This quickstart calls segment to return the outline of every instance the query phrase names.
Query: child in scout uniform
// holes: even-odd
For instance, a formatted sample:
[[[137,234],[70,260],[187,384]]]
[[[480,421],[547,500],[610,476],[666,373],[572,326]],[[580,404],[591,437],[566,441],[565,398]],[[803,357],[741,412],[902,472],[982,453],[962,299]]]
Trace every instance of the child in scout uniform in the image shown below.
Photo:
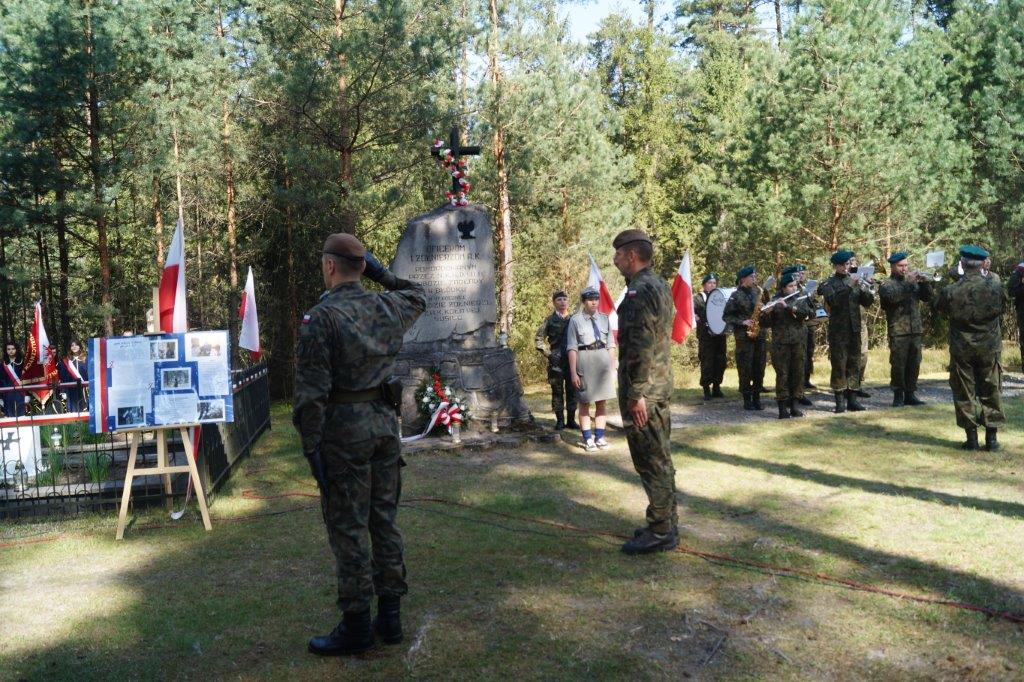
[[[582,309],[571,317],[567,331],[566,346],[569,363],[569,374],[576,389],[580,423],[584,448],[588,451],[609,447],[605,437],[606,415],[606,400],[615,397],[615,364],[612,350],[616,346],[608,317],[597,310],[600,296],[597,289],[589,287],[581,293]],[[590,404],[595,406],[593,424],[591,423]]]

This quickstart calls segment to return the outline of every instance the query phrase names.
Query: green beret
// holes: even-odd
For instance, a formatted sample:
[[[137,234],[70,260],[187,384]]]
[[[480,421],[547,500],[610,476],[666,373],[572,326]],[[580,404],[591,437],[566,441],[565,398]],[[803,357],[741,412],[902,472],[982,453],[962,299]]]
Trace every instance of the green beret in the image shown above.
[[[889,256],[887,260],[890,264],[894,264],[908,258],[909,256],[908,252],[903,251],[899,251]]]
[[[613,241],[613,248],[617,249],[634,242],[643,241],[652,244],[652,241],[645,231],[638,229],[627,229],[618,234]]]
[[[840,265],[845,263],[855,256],[854,251],[844,250],[839,250],[831,256],[830,261],[833,265]]]
[[[972,245],[962,245],[959,250],[959,255],[963,258],[970,260],[984,260],[990,257],[990,253],[983,248]]]
[[[707,273],[702,280],[702,285],[710,281],[717,281],[718,277],[716,273],[712,272]]]
[[[779,289],[781,290],[794,281],[794,273],[793,272],[783,274],[779,281]]]
[[[789,266],[782,270],[781,274],[784,275],[800,272],[806,271],[806,266],[802,264],[795,264],[790,266]]]
[[[754,265],[747,265],[737,271],[736,276],[737,281],[738,281],[755,273],[756,270]]]

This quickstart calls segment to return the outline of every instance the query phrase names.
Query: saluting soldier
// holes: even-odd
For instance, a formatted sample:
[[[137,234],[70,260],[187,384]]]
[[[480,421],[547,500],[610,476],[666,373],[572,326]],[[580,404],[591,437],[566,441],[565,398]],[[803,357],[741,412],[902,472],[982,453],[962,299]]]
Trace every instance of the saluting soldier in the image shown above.
[[[400,600],[407,590],[402,538],[396,523],[401,485],[400,433],[394,405],[400,400],[388,383],[404,334],[427,307],[423,286],[397,277],[378,262],[353,235],[340,233],[327,237],[320,260],[326,291],[301,320],[297,353],[293,420],[301,436],[302,447],[321,492],[322,509],[330,544],[337,562],[338,605],[344,613],[341,622],[329,635],[314,637],[308,642],[311,653],[330,656],[357,654],[374,646],[374,632],[386,643],[401,642]],[[389,290],[382,294],[365,290],[359,280],[363,273]],[[370,612],[373,594],[378,596],[378,617],[371,625]]]
[[[1001,369],[999,361],[1001,346],[1001,318],[1006,304],[1000,282],[982,273],[983,264],[989,253],[980,247],[968,245],[959,248],[960,260],[964,274],[958,281],[943,288],[938,296],[937,309],[949,316],[950,384],[953,394],[957,425],[965,430],[966,440],[961,447],[966,450],[979,449],[978,428],[984,426],[986,450],[993,451],[998,449],[997,428],[1006,421],[1001,408]]]
[[[796,407],[797,400],[803,397],[805,347],[807,335],[805,322],[812,313],[806,297],[801,294],[793,272],[780,277],[778,294],[768,303],[772,306],[761,313],[763,322],[772,328],[771,356],[776,375],[775,389],[779,418],[801,417],[805,414]]]
[[[715,334],[708,325],[706,306],[709,295],[717,288],[717,275],[712,271],[703,278],[701,291],[694,295],[693,303],[697,327],[698,349],[698,357],[700,368],[700,382],[705,400],[724,396],[721,390],[721,386],[727,362],[727,354],[726,337],[724,333]]]
[[[893,392],[893,407],[921,405],[925,402],[915,397],[922,355],[922,339],[923,329],[919,303],[931,301],[932,293],[930,283],[916,272],[909,270],[908,252],[901,251],[890,255],[888,261],[891,266],[891,275],[881,286],[879,292],[880,304],[886,316],[891,368],[890,381]]]
[[[757,320],[764,292],[757,285],[756,269],[752,264],[740,269],[736,274],[737,288],[732,294],[726,304],[723,315],[724,320],[734,326],[735,354],[741,392],[743,396],[745,410],[763,410],[759,395],[763,388],[763,382],[767,358],[766,329]],[[751,328],[757,329],[757,333],[752,339],[748,333]]]
[[[563,291],[557,291],[552,295],[553,312],[542,322],[535,335],[535,348],[546,357],[548,363],[547,376],[552,392],[552,409],[556,419],[555,429],[577,428],[575,417],[577,404],[576,399],[576,391],[568,371],[568,360],[565,347],[566,331],[571,317],[568,311],[568,295]]]
[[[651,270],[653,247],[650,237],[643,230],[631,229],[620,233],[613,241],[615,266],[626,279],[628,289],[618,309],[619,337],[618,400],[632,461],[642,481],[649,500],[646,516],[647,526],[638,530],[621,548],[625,554],[640,554],[669,550],[679,545],[674,465],[670,453],[670,400],[673,388],[672,366],[670,354],[672,329],[675,312],[671,291],[665,281]]]
[[[815,331],[813,326],[805,322],[806,335],[803,389],[817,389],[811,381],[811,377],[813,373],[813,359],[815,347]],[[782,270],[781,276],[789,274],[793,275],[793,280],[798,283],[799,298],[807,294],[807,283],[806,266],[802,264],[794,264]],[[813,318],[817,305],[815,296],[811,295],[805,299],[811,312],[808,321]],[[809,406],[814,403],[802,392],[797,401],[802,405]]]
[[[860,411],[865,409],[857,400],[856,392],[860,387],[860,366],[862,342],[861,308],[870,306],[874,301],[874,294],[859,276],[850,274],[849,270],[856,257],[852,251],[840,250],[830,257],[835,272],[818,289],[830,314],[828,329],[829,355],[831,366],[831,387],[835,397],[835,412]]]
[[[1016,265],[1008,280],[1007,288],[1016,310],[1017,319],[1018,339],[1021,355],[1021,371],[1024,371],[1024,261]]]

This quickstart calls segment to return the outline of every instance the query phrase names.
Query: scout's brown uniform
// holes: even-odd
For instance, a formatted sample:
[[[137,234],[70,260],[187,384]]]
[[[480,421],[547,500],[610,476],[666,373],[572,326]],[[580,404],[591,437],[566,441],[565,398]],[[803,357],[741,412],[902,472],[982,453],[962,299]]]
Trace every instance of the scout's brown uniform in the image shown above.
[[[339,607],[344,611],[361,611],[369,608],[373,594],[399,596],[406,593],[402,538],[395,522],[401,489],[400,433],[394,408],[381,398],[348,403],[340,401],[349,395],[374,392],[391,376],[395,357],[401,347],[403,336],[427,306],[423,286],[392,276],[386,293],[370,293],[357,282],[342,283],[330,290],[303,318],[298,343],[293,419],[300,433],[305,454],[320,449],[327,482],[321,498],[330,545],[336,558]],[[367,529],[372,541],[372,560],[367,535]]]
[[[629,281],[626,294],[618,309],[619,341],[618,400],[633,464],[642,481],[649,500],[646,516],[648,527],[655,533],[667,533],[677,529],[675,470],[670,454],[670,400],[673,388],[672,364],[670,355],[672,326],[675,313],[673,300],[668,285],[648,267],[640,271]],[[638,428],[629,416],[628,401],[645,398],[649,420],[645,428]]]
[[[776,374],[776,399],[780,401],[804,397],[804,367],[807,337],[805,321],[810,317],[811,312],[807,299],[791,302],[787,301],[787,308],[778,303],[762,314],[762,324],[770,325],[772,330],[771,355]]]
[[[738,287],[733,293],[726,304],[723,315],[724,320],[734,327],[736,365],[742,394],[757,394],[763,391],[763,381],[767,359],[766,326],[762,324],[758,338],[752,339],[747,336],[747,328],[742,324],[745,320],[753,318],[755,308],[761,306],[762,290],[757,286],[750,288]]]
[[[931,287],[927,282],[921,281],[910,283],[905,278],[893,275],[881,285],[879,295],[881,306],[886,315],[891,367],[890,383],[892,388],[911,393],[916,392],[922,354],[922,340],[923,328],[919,306],[919,301],[931,301]]]
[[[849,275],[833,274],[818,289],[829,312],[830,317],[828,327],[829,354],[831,365],[831,389],[835,392],[847,390],[856,390],[860,388],[860,367],[862,348],[862,340],[861,307],[866,307],[874,303],[874,294],[853,281]]]

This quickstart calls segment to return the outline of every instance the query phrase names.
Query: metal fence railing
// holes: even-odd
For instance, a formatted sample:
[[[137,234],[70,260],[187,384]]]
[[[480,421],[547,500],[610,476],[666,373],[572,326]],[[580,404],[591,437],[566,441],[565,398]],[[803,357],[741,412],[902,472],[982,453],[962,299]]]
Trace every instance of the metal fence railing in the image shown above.
[[[128,454],[128,439],[126,434],[93,434],[88,431],[88,413],[32,414],[23,417],[0,419],[0,519],[72,514],[116,508],[123,490]],[[246,369],[233,371],[234,422],[202,425],[197,462],[206,493],[211,496],[225,480],[235,463],[247,455],[261,434],[270,427],[270,407],[267,365],[262,363]],[[136,477],[133,483],[132,504],[157,503],[166,498],[160,476]],[[153,466],[156,462],[156,439],[152,433],[145,433],[138,452],[138,467]],[[173,463],[184,464],[184,453],[176,434],[167,441]],[[175,475],[172,495],[184,492],[186,475]]]

